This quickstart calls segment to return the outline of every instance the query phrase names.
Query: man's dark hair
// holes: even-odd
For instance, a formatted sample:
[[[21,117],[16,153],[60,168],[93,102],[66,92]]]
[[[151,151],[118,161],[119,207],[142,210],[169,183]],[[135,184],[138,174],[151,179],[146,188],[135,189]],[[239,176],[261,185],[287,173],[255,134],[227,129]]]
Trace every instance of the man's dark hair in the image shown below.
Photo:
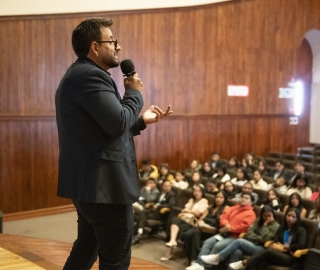
[[[254,203],[254,197],[251,193],[247,192],[242,192],[241,197],[243,197],[245,195],[249,195],[252,203],[253,201]]]
[[[150,159],[144,159],[146,160],[142,160],[142,165],[150,165],[151,164]]]
[[[114,22],[110,19],[100,18],[90,18],[83,21],[74,29],[72,36],[72,43],[73,49],[75,53],[78,57],[85,57],[89,53],[89,49],[93,41],[101,41],[102,37],[101,28],[104,27],[110,27],[113,23]]]
[[[284,165],[283,161],[281,159],[277,159],[279,160],[276,160],[275,165],[278,163],[281,163],[279,164]]]

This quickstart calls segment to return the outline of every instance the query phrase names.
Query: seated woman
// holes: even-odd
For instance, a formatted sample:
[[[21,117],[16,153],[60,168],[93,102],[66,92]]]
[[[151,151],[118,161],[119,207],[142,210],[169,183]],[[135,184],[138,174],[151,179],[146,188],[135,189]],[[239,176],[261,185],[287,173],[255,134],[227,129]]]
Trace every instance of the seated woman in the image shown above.
[[[278,194],[284,194],[286,193],[288,188],[286,184],[286,181],[284,176],[279,176],[274,183],[269,185],[270,190],[271,189],[275,189],[276,190]]]
[[[258,167],[257,168],[261,175],[262,176],[268,176],[269,174],[269,170],[268,172],[266,161],[264,160],[260,160],[258,164]]]
[[[298,174],[294,179],[291,185],[288,189],[286,193],[288,195],[290,195],[295,192],[299,193],[302,198],[306,199],[310,199],[312,192],[311,188],[308,185],[309,177],[305,174]]]
[[[288,208],[297,208],[300,212],[300,214],[301,218],[305,218],[307,213],[307,210],[303,207],[302,203],[302,199],[300,195],[297,193],[292,193],[289,197],[289,204],[284,207],[283,212],[286,212]]]
[[[165,244],[168,248],[166,254],[160,260],[164,261],[169,260],[172,256],[174,247],[178,246],[177,245],[177,240],[179,236],[180,238],[182,233],[194,227],[196,219],[200,218],[203,213],[207,210],[208,206],[208,201],[205,197],[205,191],[202,186],[198,185],[193,188],[192,198],[190,198],[184,209],[181,212],[178,217],[174,217],[171,224],[170,229],[170,241]]]
[[[228,169],[237,170],[239,166],[238,161],[236,157],[232,157],[228,162],[228,166],[227,167]]]
[[[283,225],[280,225],[273,239],[273,243],[269,247],[268,249],[259,251],[247,260],[235,262],[230,264],[229,267],[232,269],[256,269],[261,270],[268,269],[269,265],[285,266],[289,267],[295,264],[300,264],[293,256],[293,253],[298,249],[303,249],[305,246],[307,238],[306,231],[301,225],[300,218],[301,220],[300,213],[296,208],[290,208],[286,211]],[[298,265],[296,269],[304,269]]]
[[[214,173],[212,168],[209,162],[205,162],[203,165],[202,170],[201,168],[200,172],[203,177],[210,177],[210,178],[212,177]]]
[[[216,181],[213,179],[211,178],[207,181],[206,186],[206,193],[212,194],[215,195],[220,191],[217,187]]]
[[[281,202],[280,204],[278,193],[274,189],[270,189],[267,193],[267,197],[266,201],[263,202],[260,207],[262,208],[263,207],[266,205],[268,205],[273,208],[273,210],[280,212],[282,208]]]
[[[320,227],[320,200],[319,196],[316,200],[316,205],[315,209],[312,210],[309,215],[308,218],[317,222],[318,226],[319,229]]]
[[[237,169],[237,173],[236,177],[231,180],[231,182],[235,185],[239,186],[243,186],[245,182],[246,182],[250,179],[249,178],[246,171],[243,167]]]
[[[225,193],[219,190],[215,197],[213,205],[208,208],[202,215],[199,219],[196,227],[191,228],[183,233],[182,234],[181,238],[187,251],[189,262],[190,264],[194,263],[197,258],[198,253],[200,252],[201,244],[201,240],[204,240],[212,236],[213,233],[219,229],[219,220],[220,216],[224,210],[228,208],[227,203],[227,199]]]
[[[227,197],[227,200],[231,200],[235,198],[236,194],[238,193],[237,190],[235,190],[234,186],[231,181],[226,181],[224,184],[224,191]]]
[[[227,171],[226,166],[221,166],[217,168],[217,174],[216,172],[213,176],[213,180],[214,178],[216,182],[217,180],[217,183],[220,183],[219,188],[219,189],[223,189],[224,186],[223,183],[231,179],[229,174],[227,174]]]
[[[273,208],[267,205],[261,209],[260,216],[249,228],[248,231],[243,238],[240,238],[231,243],[230,245],[221,251],[217,254],[208,255],[202,257],[203,261],[207,263],[207,264],[218,265],[220,261],[224,260],[230,256],[229,263],[238,262],[243,254],[248,255],[252,255],[259,251],[264,250],[264,245],[266,241],[272,240],[275,234],[279,227],[278,223],[275,219],[275,214]]]
[[[253,186],[254,189],[267,190],[268,186],[267,182],[264,181],[259,171],[260,170],[255,170],[253,173],[253,180],[250,181]]]
[[[184,171],[180,170],[182,171],[177,171],[175,175],[175,179],[172,182],[172,186],[177,187],[181,189],[185,189],[188,188],[189,184],[186,180],[185,182],[184,175]]]
[[[185,174],[188,178],[189,177],[194,173],[192,172],[199,171],[201,170],[201,165],[198,160],[192,160],[189,167],[185,170]]]
[[[174,176],[170,173],[169,166],[167,163],[163,163],[160,165],[159,176],[157,182],[158,185],[160,185],[166,180],[172,181],[174,180]]]
[[[189,184],[189,188],[192,188],[190,189],[194,188],[194,187],[199,185],[202,184],[202,177],[199,171],[196,171],[192,173],[191,178],[191,182]]]

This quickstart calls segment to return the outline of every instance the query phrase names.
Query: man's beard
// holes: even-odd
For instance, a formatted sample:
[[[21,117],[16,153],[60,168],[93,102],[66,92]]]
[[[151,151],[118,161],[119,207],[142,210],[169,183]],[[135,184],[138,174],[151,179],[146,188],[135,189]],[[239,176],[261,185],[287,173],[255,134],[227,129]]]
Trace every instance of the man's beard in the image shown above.
[[[120,61],[116,58],[113,56],[114,57],[109,56],[105,56],[102,58],[102,62],[106,65],[111,68],[118,67],[120,65]]]

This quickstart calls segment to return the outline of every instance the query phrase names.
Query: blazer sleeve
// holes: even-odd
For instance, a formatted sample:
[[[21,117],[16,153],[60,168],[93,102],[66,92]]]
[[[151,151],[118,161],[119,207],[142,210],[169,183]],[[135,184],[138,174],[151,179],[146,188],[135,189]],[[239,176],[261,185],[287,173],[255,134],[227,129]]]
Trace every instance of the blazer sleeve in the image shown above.
[[[142,119],[137,119],[143,105],[143,101],[141,93],[134,89],[127,89],[122,100],[120,102],[117,92],[115,84],[107,73],[99,69],[92,69],[83,80],[81,102],[82,105],[102,128],[109,135],[114,138],[120,137],[128,130],[132,128],[135,135],[139,134],[140,130],[146,127]]]
[[[293,252],[297,250],[298,249],[303,249],[305,246],[307,238],[306,231],[303,227],[300,226],[296,234],[293,238],[291,243],[289,247],[289,250]]]

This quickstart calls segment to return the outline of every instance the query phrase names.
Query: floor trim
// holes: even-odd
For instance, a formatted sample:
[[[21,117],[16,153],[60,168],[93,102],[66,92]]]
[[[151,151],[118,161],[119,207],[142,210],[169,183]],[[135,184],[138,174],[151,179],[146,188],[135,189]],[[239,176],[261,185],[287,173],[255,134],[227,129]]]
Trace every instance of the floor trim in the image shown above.
[[[55,207],[45,208],[34,210],[18,212],[14,213],[4,214],[3,217],[3,221],[8,222],[6,221],[11,221],[24,219],[38,217],[42,216],[58,214],[75,211],[75,208],[73,204],[68,205],[60,206]]]

